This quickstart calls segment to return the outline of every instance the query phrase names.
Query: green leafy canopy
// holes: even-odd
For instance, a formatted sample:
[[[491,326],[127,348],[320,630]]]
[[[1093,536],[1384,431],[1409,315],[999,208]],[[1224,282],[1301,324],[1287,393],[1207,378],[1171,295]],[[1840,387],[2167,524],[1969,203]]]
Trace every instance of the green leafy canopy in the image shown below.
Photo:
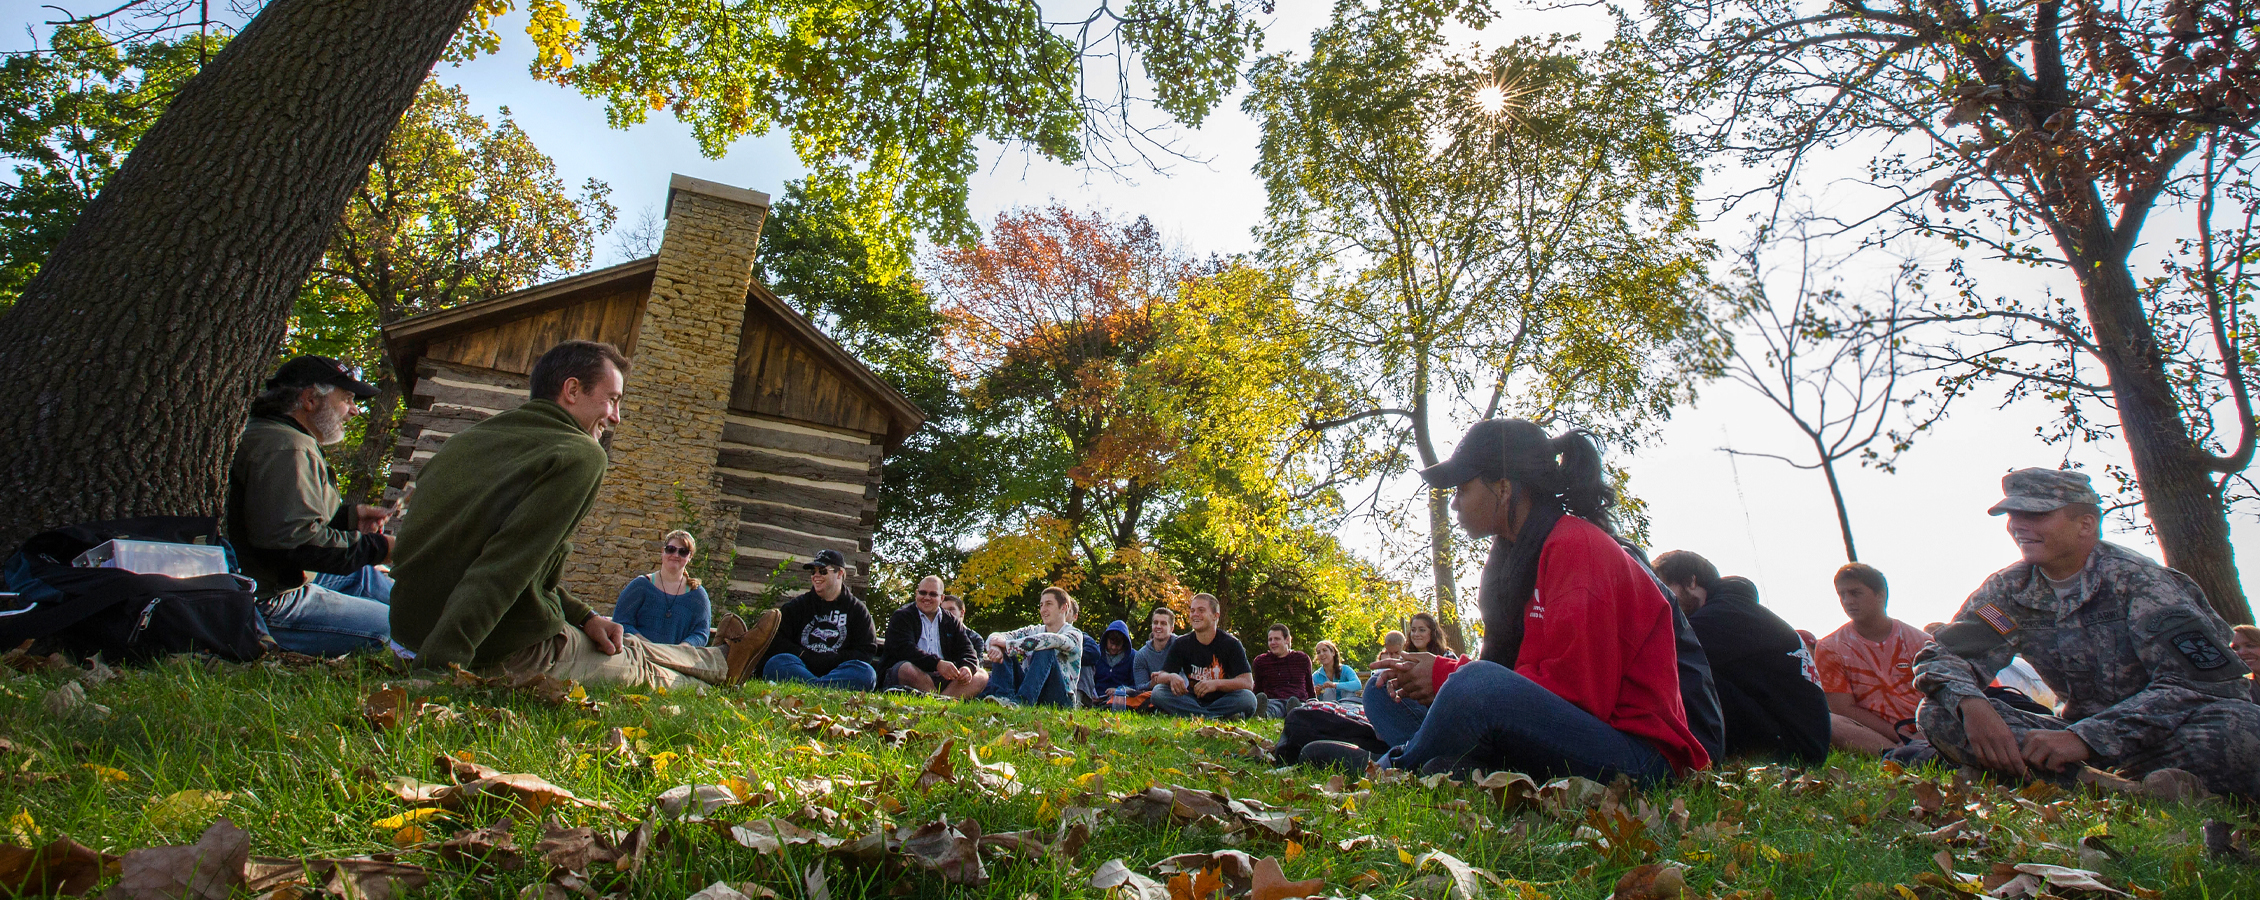
[[[1176,122],[1196,126],[1237,83],[1240,63],[1258,48],[1261,34],[1238,0],[1135,0],[1118,13],[1103,5],[1070,18],[1048,19],[1044,5],[1023,0],[975,0],[952,4],[911,4],[872,0],[817,4],[802,1],[590,0],[575,15],[557,0],[529,0],[530,32],[537,46],[532,73],[607,101],[609,122],[626,127],[662,110],[689,124],[707,155],[721,156],[735,139],[783,128],[811,173],[801,190],[839,210],[841,221],[867,237],[875,274],[891,279],[909,272],[908,236],[922,231],[945,243],[962,243],[978,233],[966,210],[966,187],[984,144],[1024,147],[1058,162],[1076,162],[1112,129],[1135,140],[1132,107],[1150,103]],[[491,0],[474,14],[453,52],[458,59],[497,48],[493,19],[512,8],[515,0]],[[1156,89],[1150,102],[1134,94],[1141,73]],[[1084,69],[1098,59],[1118,66],[1111,76]],[[1093,94],[1093,81],[1118,88],[1111,94]]]

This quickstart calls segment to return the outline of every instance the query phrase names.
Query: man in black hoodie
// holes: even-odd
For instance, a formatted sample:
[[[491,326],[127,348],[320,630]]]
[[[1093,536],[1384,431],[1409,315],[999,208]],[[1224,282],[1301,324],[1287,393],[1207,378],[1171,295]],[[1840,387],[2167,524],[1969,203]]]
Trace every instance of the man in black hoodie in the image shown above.
[[[1725,752],[1730,756],[1758,756],[1809,764],[1824,762],[1829,749],[1830,721],[1826,695],[1804,675],[1805,646],[1794,630],[1781,618],[1759,605],[1755,583],[1741,576],[1721,577],[1713,563],[1690,551],[1674,551],[1657,556],[1653,568],[1683,609],[1709,659],[1725,721]]]
[[[761,668],[763,678],[770,681],[796,681],[863,691],[871,691],[877,680],[877,648],[873,621],[866,605],[845,588],[845,557],[835,549],[820,550],[804,568],[811,571],[811,590],[779,606],[781,620]]]

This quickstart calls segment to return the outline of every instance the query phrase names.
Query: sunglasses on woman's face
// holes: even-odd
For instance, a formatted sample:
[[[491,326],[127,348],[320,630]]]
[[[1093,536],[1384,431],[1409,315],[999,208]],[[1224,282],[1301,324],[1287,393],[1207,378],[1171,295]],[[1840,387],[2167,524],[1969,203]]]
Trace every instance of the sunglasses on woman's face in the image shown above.
[[[663,552],[667,555],[688,557],[691,553],[690,549],[686,547],[670,544],[663,547]]]

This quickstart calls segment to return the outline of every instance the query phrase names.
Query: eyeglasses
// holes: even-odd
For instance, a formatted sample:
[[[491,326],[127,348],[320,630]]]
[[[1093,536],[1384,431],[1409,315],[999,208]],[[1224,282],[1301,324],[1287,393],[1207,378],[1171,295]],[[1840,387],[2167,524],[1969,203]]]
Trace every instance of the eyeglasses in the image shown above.
[[[815,574],[823,575],[843,573],[845,568],[829,566],[819,566],[814,569]]]
[[[689,548],[677,545],[670,544],[663,547],[663,553],[672,556],[682,556],[686,557],[690,556],[692,552]]]
[[[916,596],[921,597],[939,597],[943,595],[939,592],[923,590],[916,591]]]

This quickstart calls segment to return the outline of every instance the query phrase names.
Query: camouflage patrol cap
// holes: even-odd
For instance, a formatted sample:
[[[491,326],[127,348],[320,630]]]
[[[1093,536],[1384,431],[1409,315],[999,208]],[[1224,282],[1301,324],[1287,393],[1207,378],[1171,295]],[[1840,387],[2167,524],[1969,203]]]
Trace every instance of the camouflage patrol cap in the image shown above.
[[[2075,503],[2100,504],[2100,497],[2092,488],[2089,476],[2078,472],[2034,467],[2012,471],[2003,477],[2002,484],[2005,498],[1990,509],[1988,515],[2001,515],[2010,511],[2033,512],[2047,512]]]

